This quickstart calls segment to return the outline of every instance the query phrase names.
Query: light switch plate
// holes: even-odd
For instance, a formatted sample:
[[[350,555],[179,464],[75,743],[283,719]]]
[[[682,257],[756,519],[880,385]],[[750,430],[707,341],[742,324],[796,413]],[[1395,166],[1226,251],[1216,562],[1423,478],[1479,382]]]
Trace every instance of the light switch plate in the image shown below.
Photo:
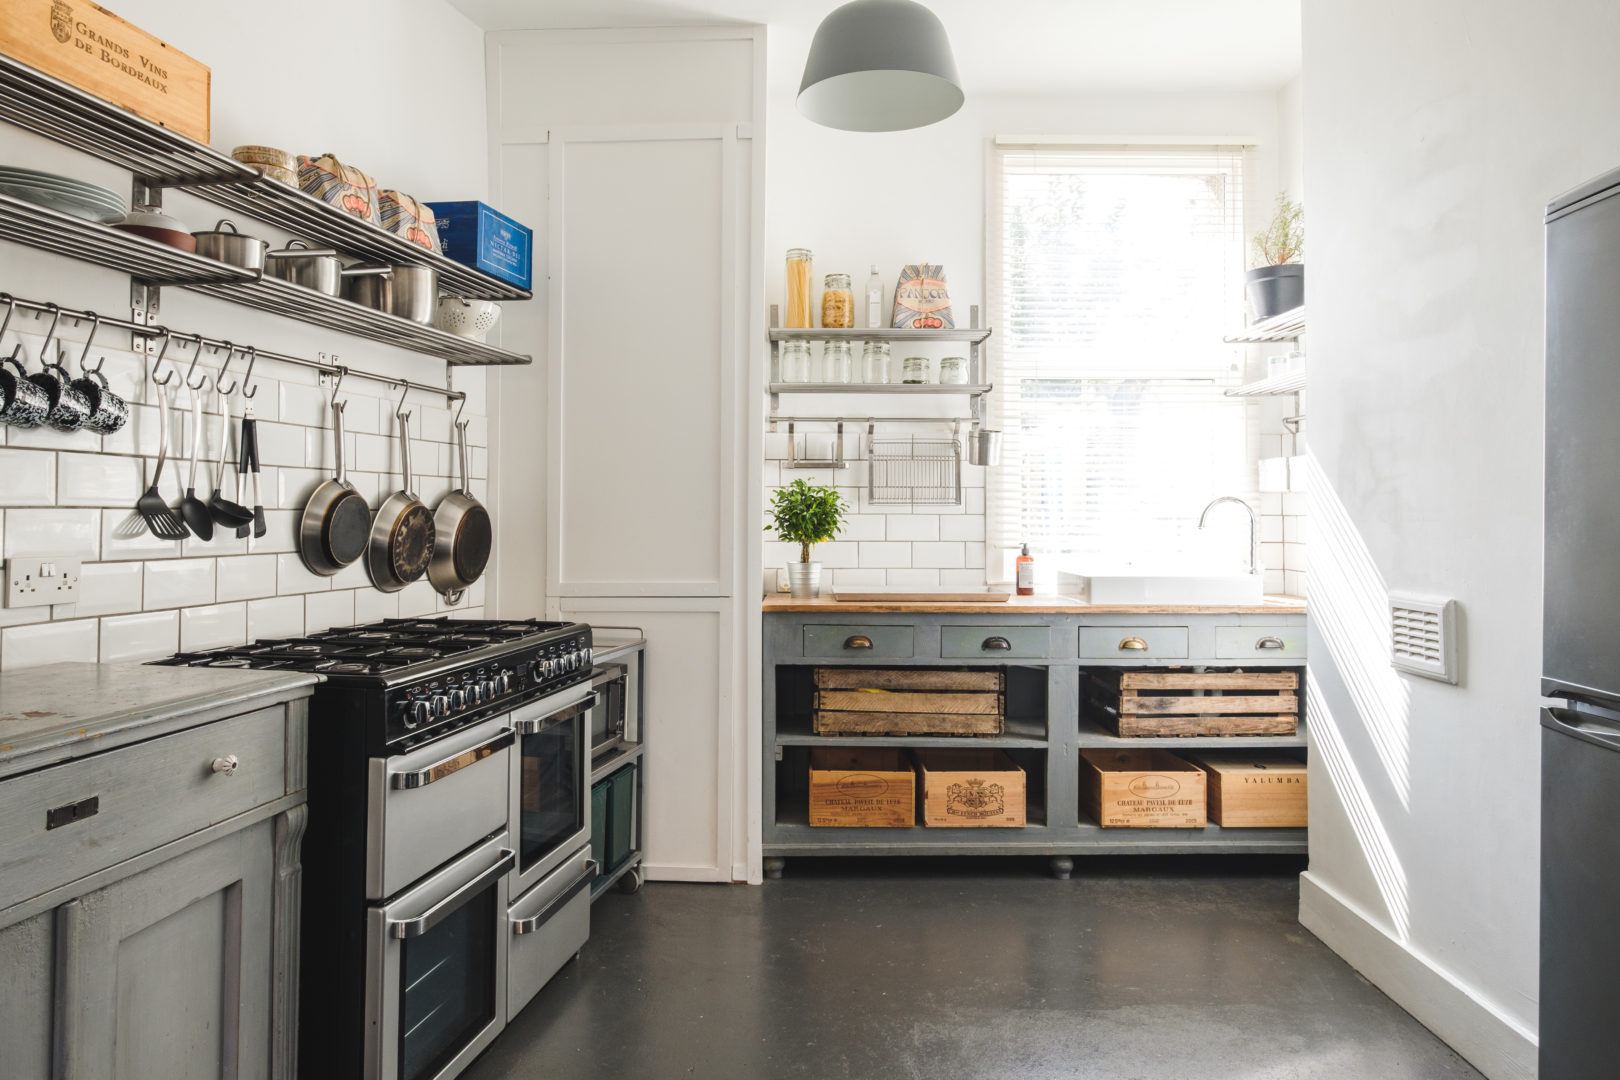
[[[43,555],[39,556],[12,556],[4,561],[5,593],[5,608],[16,608],[77,603],[82,563],[77,558]]]

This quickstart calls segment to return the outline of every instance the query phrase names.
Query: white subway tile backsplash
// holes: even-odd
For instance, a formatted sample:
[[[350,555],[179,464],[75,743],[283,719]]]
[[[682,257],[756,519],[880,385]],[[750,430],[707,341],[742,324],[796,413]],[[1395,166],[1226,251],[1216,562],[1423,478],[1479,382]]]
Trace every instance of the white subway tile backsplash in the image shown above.
[[[313,573],[304,564],[300,555],[294,554],[279,554],[277,558],[277,594],[284,595],[330,591],[332,584],[331,578]]]
[[[983,541],[985,537],[985,523],[982,515],[968,514],[960,517],[946,517],[939,519],[939,540],[944,541]]]
[[[1274,515],[1266,515],[1259,518],[1259,532],[1261,541],[1268,543],[1281,543],[1284,539],[1284,518]]]
[[[170,610],[102,619],[100,630],[100,661],[104,663],[165,657],[179,651],[179,635],[180,611]]]
[[[1306,562],[1306,545],[1301,543],[1285,543],[1283,547],[1283,566],[1286,570],[1303,572],[1308,570]]]
[[[1306,543],[1306,526],[1307,518],[1300,516],[1281,518],[1283,533],[1282,539],[1288,543],[1301,544]]]
[[[63,453],[57,456],[58,485],[56,502],[62,506],[131,507],[146,487],[143,459],[136,457],[86,453]]]
[[[379,621],[386,618],[395,618],[399,616],[398,593],[385,593],[378,590],[368,588],[354,591],[355,624],[362,624]]]
[[[986,565],[986,545],[982,542],[966,542],[964,546],[965,567],[983,569]]]
[[[354,591],[346,591],[312,594],[305,597],[305,633],[314,633],[336,626],[347,626],[355,623]]]
[[[1285,572],[1285,590],[1288,595],[1303,597],[1307,597],[1307,573],[1300,571],[1289,570]]]
[[[851,514],[844,519],[844,527],[838,536],[841,541],[880,541],[886,539],[886,525],[887,517],[883,515],[873,515]]]
[[[1260,547],[1260,559],[1262,567],[1274,569],[1285,567],[1284,554],[1284,544],[1262,543]]]
[[[216,563],[217,601],[224,602],[253,599],[277,595],[277,557],[272,554],[253,554],[218,559]]]
[[[64,433],[45,425],[33,428],[10,427],[7,432],[7,445],[12,447],[54,451],[95,448],[95,435],[87,435],[80,432]]]
[[[267,532],[264,537],[256,538],[253,543],[253,553],[290,553],[297,550],[297,533],[298,523],[301,516],[301,508],[295,509],[266,509],[265,514]]]
[[[330,419],[329,394],[323,388],[282,382],[280,386],[278,419],[285,424],[313,427],[326,425]],[[262,391],[254,397],[256,409],[260,398],[268,397]]]
[[[940,576],[940,586],[945,587],[971,588],[986,585],[986,575],[984,569],[943,569],[938,572]]]
[[[181,609],[181,651],[191,651],[216,648],[246,643],[246,605],[242,603],[231,603]]]
[[[1264,577],[1264,589],[1267,594],[1282,594],[1287,591],[1285,575],[1285,571],[1279,568],[1274,569],[1268,568],[1263,571]]]
[[[331,576],[331,587],[333,591],[349,589],[372,589],[372,585],[366,566],[366,561],[364,556]]]
[[[859,566],[866,568],[909,568],[912,564],[912,545],[904,542],[860,542],[859,546]]]
[[[100,555],[101,511],[92,508],[56,509],[34,508],[30,509],[9,509],[4,512],[4,553],[7,557],[18,554],[52,554],[94,560]]]
[[[110,615],[141,611],[143,607],[143,561],[84,563],[81,568],[78,602],[74,605],[74,616]]]
[[[886,539],[892,541],[934,541],[939,539],[941,525],[939,517],[934,515],[896,515],[886,515]]]
[[[164,540],[153,536],[142,520],[131,511],[119,509],[100,510],[100,528],[101,558],[106,561],[163,558],[178,558],[181,553],[181,542]]]
[[[288,424],[260,421],[256,426],[260,460],[262,465],[303,467],[305,463],[306,429]]]
[[[924,542],[912,544],[912,564],[917,567],[940,568],[965,568],[965,544],[958,542]]]
[[[247,638],[252,641],[268,638],[300,636],[305,633],[305,598],[301,596],[286,596],[248,601],[246,606]]]
[[[368,435],[358,435],[356,439],[356,453],[353,468],[358,471],[365,472],[397,474],[399,470],[397,440],[386,436]]]
[[[836,541],[815,545],[812,549],[812,560],[820,562],[825,568],[853,568],[862,565],[860,557],[861,549],[868,545],[849,542]]]
[[[0,486],[0,507],[16,507],[47,506],[56,502],[56,454],[49,451],[5,448],[0,450],[0,475],[6,479]]]
[[[213,603],[215,599],[215,560],[202,557],[148,562],[145,569],[144,606],[149,610],[194,606]]]
[[[131,455],[155,456],[159,448],[159,410],[153,405],[131,405],[129,419],[120,431],[102,438],[102,452]]]
[[[98,654],[98,619],[91,618],[13,626],[0,631],[0,672],[46,664],[75,661],[96,662]]]
[[[963,499],[962,512],[967,515],[984,515],[986,511],[986,495],[984,487],[965,488],[963,492]]]
[[[300,468],[280,468],[277,472],[275,495],[276,505],[280,508],[301,510],[315,490],[327,479],[331,478],[329,473],[319,469],[298,467]]]
[[[938,569],[913,569],[892,569],[887,571],[887,584],[893,586],[920,588],[934,588],[940,584]]]
[[[436,594],[427,581],[423,579],[408,586],[396,594],[399,599],[399,617],[415,617],[434,613],[436,609]]]

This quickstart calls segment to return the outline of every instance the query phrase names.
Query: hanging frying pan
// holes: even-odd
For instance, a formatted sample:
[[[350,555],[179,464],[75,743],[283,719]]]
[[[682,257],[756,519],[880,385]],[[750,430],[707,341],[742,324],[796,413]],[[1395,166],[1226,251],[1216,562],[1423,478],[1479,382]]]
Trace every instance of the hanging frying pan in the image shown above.
[[[299,551],[305,565],[314,573],[330,577],[357,560],[366,552],[371,530],[371,514],[365,499],[346,481],[344,463],[344,439],[342,419],[347,402],[337,402],[335,386],[332,404],[335,477],[321,482],[306,504],[299,524]]]
[[[451,603],[459,602],[462,592],[480,577],[486,566],[492,547],[492,526],[488,511],[470,492],[466,431],[470,421],[458,421],[455,425],[458,440],[460,471],[460,487],[445,497],[435,510],[433,519],[435,542],[427,573],[432,586]]]
[[[435,539],[432,513],[412,491],[408,423],[411,413],[403,411],[396,413],[400,432],[403,487],[389,497],[379,509],[373,522],[366,551],[367,570],[374,585],[384,592],[396,592],[423,576],[433,555]]]

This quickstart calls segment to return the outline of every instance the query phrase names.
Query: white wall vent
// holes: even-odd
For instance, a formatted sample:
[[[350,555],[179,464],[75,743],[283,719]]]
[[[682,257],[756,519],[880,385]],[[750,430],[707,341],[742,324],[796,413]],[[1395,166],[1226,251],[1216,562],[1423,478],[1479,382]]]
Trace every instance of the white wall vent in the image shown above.
[[[1455,601],[1446,599],[1390,594],[1392,664],[1398,670],[1455,684],[1458,680],[1455,640]]]

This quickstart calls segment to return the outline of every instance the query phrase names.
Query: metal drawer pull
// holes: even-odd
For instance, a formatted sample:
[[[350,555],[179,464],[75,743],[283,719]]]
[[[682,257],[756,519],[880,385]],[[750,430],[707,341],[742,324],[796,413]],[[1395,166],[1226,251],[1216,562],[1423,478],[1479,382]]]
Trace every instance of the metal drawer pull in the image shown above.
[[[569,902],[596,877],[600,868],[596,860],[589,860],[582,874],[559,895],[552,900],[538,913],[523,919],[513,919],[511,923],[514,934],[522,935],[535,932],[548,920],[555,911]]]
[[[515,852],[502,848],[496,862],[448,897],[431,907],[420,915],[409,918],[388,921],[389,933],[393,938],[406,939],[422,935],[435,927],[458,908],[465,897],[480,890],[510,870],[515,861]]]
[[[417,789],[454,774],[512,745],[515,741],[514,731],[508,728],[502,730],[491,740],[443,759],[420,770],[392,773],[389,786],[394,789]]]
[[[864,635],[853,635],[845,640],[844,645],[844,649],[872,649],[874,646],[871,638]]]
[[[1260,638],[1255,644],[1255,649],[1265,649],[1280,650],[1286,647],[1282,639],[1278,637],[1269,635]]]
[[[234,754],[214,759],[211,766],[213,772],[222,774],[226,776],[233,776],[239,769],[239,760]]]
[[[1123,639],[1119,642],[1118,650],[1127,650],[1146,651],[1149,647],[1143,638],[1135,636],[1131,636]]]
[[[988,651],[1011,651],[1012,646],[1010,642],[1007,638],[999,636],[993,636],[984,640],[981,646],[981,650]]]

